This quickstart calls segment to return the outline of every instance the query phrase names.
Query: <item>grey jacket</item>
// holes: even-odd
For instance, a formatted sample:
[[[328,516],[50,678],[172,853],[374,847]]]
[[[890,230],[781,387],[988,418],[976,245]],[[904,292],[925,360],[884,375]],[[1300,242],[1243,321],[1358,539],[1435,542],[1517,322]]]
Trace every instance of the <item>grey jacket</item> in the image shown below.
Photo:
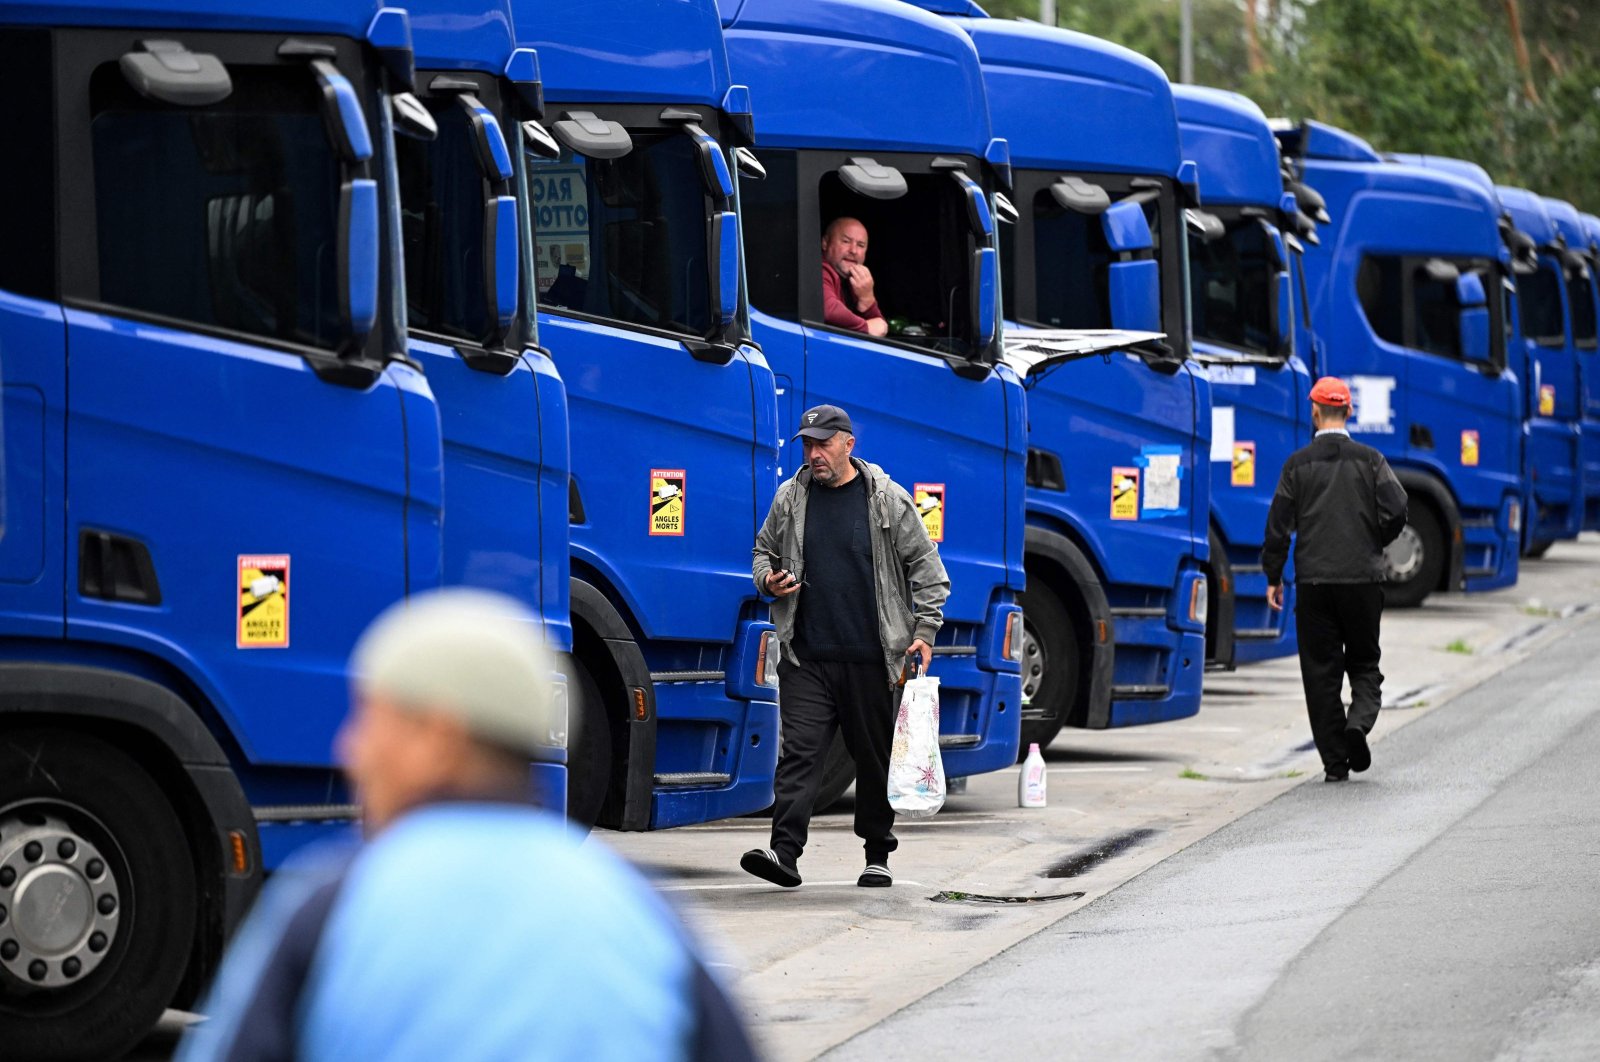
[[[890,685],[899,681],[906,648],[918,637],[931,646],[943,622],[942,607],[949,594],[949,577],[908,492],[890,479],[878,465],[851,458],[859,474],[866,476],[879,630]],[[804,535],[811,471],[804,466],[796,475],[781,484],[754,546],[752,572],[758,591],[767,596],[766,577],[785,558],[803,559]],[[799,598],[805,594],[804,588],[799,593],[775,599],[770,607],[785,659],[795,660],[792,648]]]

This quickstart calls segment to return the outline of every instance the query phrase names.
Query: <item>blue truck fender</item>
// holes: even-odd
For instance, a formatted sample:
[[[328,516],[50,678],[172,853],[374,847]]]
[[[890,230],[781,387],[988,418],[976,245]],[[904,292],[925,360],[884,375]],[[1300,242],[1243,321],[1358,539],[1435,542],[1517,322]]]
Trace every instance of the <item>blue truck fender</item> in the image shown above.
[[[621,730],[628,740],[614,744],[625,758],[619,815],[615,806],[616,792],[608,796],[602,816],[602,824],[623,830],[645,830],[650,828],[657,729],[656,697],[648,666],[630,629],[610,600],[596,586],[576,578],[571,581],[571,613],[575,633],[582,626],[594,632],[622,687],[643,698],[643,719],[628,703],[611,708],[622,713]]]
[[[1114,655],[1115,633],[1111,609],[1097,571],[1078,546],[1062,534],[1036,526],[1028,526],[1025,531],[1025,555],[1041,558],[1054,566],[1075,584],[1078,602],[1087,614],[1089,657],[1082,670],[1087,680],[1086,697],[1079,699],[1086,707],[1083,721],[1077,725],[1092,729],[1105,729],[1110,723],[1111,693],[1114,680]],[[1059,598],[1068,592],[1063,586],[1050,586]],[[1070,608],[1070,602],[1063,597],[1063,604]],[[1030,572],[1030,580],[1038,577]]]
[[[204,861],[198,881],[223,881],[221,896],[202,893],[207,925],[197,936],[197,952],[184,984],[184,994],[204,988],[220,959],[222,943],[245,915],[262,882],[260,843],[252,808],[220,745],[195,709],[172,690],[147,679],[100,667],[37,662],[0,663],[0,710],[8,727],[22,720],[57,727],[66,725],[106,738],[109,730],[123,748],[132,744],[140,762],[166,794],[195,842],[195,854]],[[235,871],[232,834],[245,844],[247,865],[243,872]],[[197,843],[208,832],[214,843],[208,847]]]
[[[1430,503],[1438,515],[1447,541],[1448,561],[1445,571],[1445,585],[1439,589],[1458,591],[1464,587],[1464,555],[1461,518],[1459,508],[1447,487],[1433,475],[1410,467],[1395,467],[1395,475],[1410,497],[1422,496]]]

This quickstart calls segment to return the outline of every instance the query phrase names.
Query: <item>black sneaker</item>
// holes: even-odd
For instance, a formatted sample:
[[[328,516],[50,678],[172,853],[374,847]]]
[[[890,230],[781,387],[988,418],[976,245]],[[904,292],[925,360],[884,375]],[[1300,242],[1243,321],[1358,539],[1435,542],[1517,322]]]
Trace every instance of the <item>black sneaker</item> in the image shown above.
[[[868,863],[862,874],[858,877],[857,886],[862,887],[890,887],[893,881],[892,876],[886,864],[880,863]]]
[[[1350,770],[1359,773],[1368,769],[1371,765],[1372,759],[1370,749],[1364,732],[1357,727],[1351,727],[1345,731],[1345,738]]]
[[[743,854],[740,861],[741,868],[751,874],[777,885],[787,888],[797,887],[803,882],[795,866],[783,863],[772,849],[753,849]]]
[[[1349,777],[1349,765],[1342,763],[1328,766],[1325,770],[1325,782],[1330,783],[1347,781]]]

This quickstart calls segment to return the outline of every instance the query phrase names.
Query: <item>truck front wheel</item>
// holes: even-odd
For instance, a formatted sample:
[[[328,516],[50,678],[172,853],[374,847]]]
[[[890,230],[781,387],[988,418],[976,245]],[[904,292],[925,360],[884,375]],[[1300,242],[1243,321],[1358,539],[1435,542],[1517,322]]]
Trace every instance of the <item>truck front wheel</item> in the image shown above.
[[[599,686],[580,659],[571,657],[574,701],[568,753],[567,815],[569,820],[586,832],[592,829],[598,820],[609,790],[614,766],[613,741],[609,719]]]
[[[1418,607],[1438,584],[1446,559],[1446,542],[1437,517],[1427,506],[1413,501],[1408,510],[1407,523],[1398,538],[1385,549],[1387,580],[1385,587],[1385,607],[1394,608]]]
[[[173,807],[152,777],[122,751],[93,736],[49,729],[26,729],[5,734],[0,743],[0,1040],[8,1057],[42,1060],[120,1057],[150,1031],[176,993],[190,957],[197,923],[196,873],[183,827]]]
[[[1023,685],[1020,754],[1025,754],[1030,744],[1037,743],[1043,748],[1051,742],[1069,719],[1080,689],[1081,651],[1072,619],[1055,594],[1042,584],[1035,589],[1031,580],[1030,588],[1022,594],[1020,603],[1024,612],[1024,636],[1022,670]]]

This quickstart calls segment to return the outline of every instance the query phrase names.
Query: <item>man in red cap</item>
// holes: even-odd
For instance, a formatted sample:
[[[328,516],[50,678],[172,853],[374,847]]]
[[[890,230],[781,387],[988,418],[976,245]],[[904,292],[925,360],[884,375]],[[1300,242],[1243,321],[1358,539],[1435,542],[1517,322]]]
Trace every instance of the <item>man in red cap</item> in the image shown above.
[[[1300,662],[1310,724],[1328,782],[1343,781],[1372,764],[1367,739],[1381,706],[1380,629],[1385,571],[1383,551],[1405,525],[1407,495],[1382,454],[1351,439],[1345,426],[1352,407],[1349,388],[1341,378],[1319,378],[1311,392],[1314,439],[1286,459],[1268,516],[1262,562],[1269,583],[1268,602],[1273,609],[1283,608],[1283,573],[1293,535],[1297,586],[1296,616]],[[1341,689],[1346,674],[1351,682],[1352,700],[1347,717]]]

